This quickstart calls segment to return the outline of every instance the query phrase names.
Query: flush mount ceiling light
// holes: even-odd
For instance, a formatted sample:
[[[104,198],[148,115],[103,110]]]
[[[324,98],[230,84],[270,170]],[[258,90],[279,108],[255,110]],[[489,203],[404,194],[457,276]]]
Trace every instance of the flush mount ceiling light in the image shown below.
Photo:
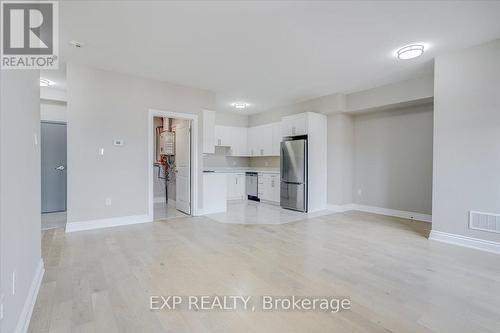
[[[397,55],[398,59],[402,60],[406,60],[415,58],[421,56],[424,52],[425,46],[421,44],[412,44],[414,45],[409,45],[399,49],[397,52]]]
[[[230,105],[237,109],[244,109],[250,105],[248,103],[240,102],[235,102]]]
[[[54,82],[45,78],[40,78],[40,87],[48,87],[54,84]]]

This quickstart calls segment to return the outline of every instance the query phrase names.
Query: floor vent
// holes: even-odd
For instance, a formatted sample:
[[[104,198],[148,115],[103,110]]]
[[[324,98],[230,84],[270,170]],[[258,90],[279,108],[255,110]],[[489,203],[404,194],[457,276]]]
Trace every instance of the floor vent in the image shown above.
[[[500,214],[496,214],[480,212],[476,211],[470,211],[469,216],[469,228],[471,229],[485,231],[489,232],[500,233]]]

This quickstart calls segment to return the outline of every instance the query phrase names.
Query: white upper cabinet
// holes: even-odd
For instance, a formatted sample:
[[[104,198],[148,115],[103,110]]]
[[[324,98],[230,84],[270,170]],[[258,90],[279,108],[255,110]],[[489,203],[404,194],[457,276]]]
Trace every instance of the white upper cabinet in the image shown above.
[[[234,156],[247,156],[247,128],[243,127],[239,127],[227,126],[215,125],[215,145],[217,146],[230,147],[231,155]]]
[[[248,128],[248,139],[247,143],[248,151],[247,150],[248,156],[279,156],[279,143],[281,140],[281,127],[280,123],[275,123],[271,124],[267,124]]]
[[[242,127],[214,125],[213,136],[213,146],[217,146],[230,147],[231,155],[234,156],[279,156],[280,152],[280,143],[282,138],[281,129],[281,122],[268,124],[248,128]],[[209,144],[204,142],[204,153],[207,145],[207,153],[214,153],[214,147],[209,151]]]
[[[260,156],[271,156],[272,154],[272,124],[267,124],[258,127],[257,138],[258,146],[257,155]]]
[[[249,127],[247,131],[247,138],[248,136],[247,143],[247,152],[248,156],[257,156],[258,146],[257,137],[258,137],[257,133],[258,133],[257,127]]]
[[[231,147],[232,140],[231,136],[232,132],[232,127],[228,126],[224,126],[216,125],[215,128],[215,145],[218,146]]]
[[[272,126],[272,140],[271,155],[274,156],[279,156],[280,154],[280,144],[282,140],[282,134],[281,123],[279,122],[277,123],[273,123]]]
[[[231,155],[234,156],[248,156],[247,147],[247,135],[248,129],[244,127],[232,127],[231,138]]]
[[[202,126],[203,132],[203,153],[210,154],[215,153],[215,111],[205,110],[203,112],[203,122]]]
[[[282,135],[283,137],[287,136],[291,136],[308,135],[308,118],[307,113],[302,113],[296,115],[286,116],[282,118],[282,124],[281,122],[282,130]]]

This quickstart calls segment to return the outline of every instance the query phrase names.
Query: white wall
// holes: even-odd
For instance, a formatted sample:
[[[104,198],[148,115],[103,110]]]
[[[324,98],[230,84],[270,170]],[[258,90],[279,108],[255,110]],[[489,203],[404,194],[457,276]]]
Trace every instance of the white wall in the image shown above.
[[[244,127],[248,127],[248,116],[232,112],[224,112],[216,111],[215,116],[215,121],[216,125],[229,126]]]
[[[490,43],[440,56],[435,59],[434,162],[433,207],[433,230],[499,242],[500,234],[472,230],[468,229],[468,211],[475,210],[500,214],[500,39]]]
[[[276,107],[260,113],[249,116],[249,126],[256,126],[269,123],[281,121],[281,117],[294,114],[306,112],[312,112],[326,114],[339,113],[345,111],[345,95],[339,94],[332,94],[326,96],[304,101],[298,103]]]
[[[148,112],[150,108],[169,111],[201,115],[202,109],[215,109],[215,94],[208,91],[106,71],[98,70],[70,63],[67,67],[68,107],[68,223],[73,222],[116,217],[148,214],[148,168],[152,167],[148,157]],[[201,125],[199,131],[199,208],[202,208],[202,133]],[[122,147],[113,147],[112,139],[123,139],[126,144]],[[105,206],[105,198],[111,198],[112,206]],[[104,148],[105,152],[104,156],[99,155],[99,148]],[[199,116],[200,124],[203,118]]]
[[[305,112],[312,112],[324,114],[348,113],[353,114],[370,111],[379,111],[391,108],[399,108],[432,102],[433,94],[433,76],[424,76],[413,79],[394,83],[357,92],[351,92],[346,94],[340,93],[336,93],[287,105],[276,106],[264,112],[249,116],[248,122],[250,126],[254,126],[279,121],[283,116]]]
[[[432,103],[422,106],[358,115],[354,117],[354,177],[353,196],[354,202],[358,204],[425,214],[432,214],[432,156],[433,134],[433,112]]]
[[[67,122],[67,111],[66,102],[61,102],[49,100],[43,100],[43,98],[40,102],[40,106],[41,118],[42,121],[46,121]]]
[[[328,116],[327,121],[327,155],[328,175],[327,180],[328,184],[327,201],[328,204],[339,205],[349,204],[353,202],[352,192],[353,182],[353,165],[354,143],[354,131],[353,116],[346,114],[336,114]]]
[[[40,216],[41,212],[40,193],[40,151],[39,146],[35,145],[34,136],[39,140],[40,128],[40,107],[39,72],[28,70],[1,70],[0,75],[0,196],[0,288],[4,296],[4,318],[0,323],[0,332],[14,332],[19,321],[23,321],[21,315],[26,303],[28,309],[31,301],[29,291],[41,264],[41,229]],[[12,287],[13,271],[16,276],[16,294],[12,295]]]
[[[417,104],[421,104],[424,100],[430,102],[433,96],[433,76],[424,76],[417,78],[403,81],[349,94],[346,98],[346,112],[352,112],[365,111],[370,110],[385,109],[389,107]]]
[[[354,203],[398,210],[431,214],[432,174],[432,111],[433,83],[433,77],[421,77],[411,80],[399,82],[363,91],[346,94],[333,94],[293,104],[273,108],[265,112],[249,116],[250,126],[279,121],[282,116],[304,112],[314,112],[328,115],[327,140],[328,166],[328,204],[339,205]],[[362,189],[363,195],[357,195],[358,189]]]

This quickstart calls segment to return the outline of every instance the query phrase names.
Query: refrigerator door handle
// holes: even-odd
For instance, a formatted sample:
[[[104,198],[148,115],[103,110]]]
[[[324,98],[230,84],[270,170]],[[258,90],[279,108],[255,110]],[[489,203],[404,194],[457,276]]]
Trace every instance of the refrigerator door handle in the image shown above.
[[[282,180],[283,183],[288,184],[297,185],[301,185],[304,183],[298,182],[292,182],[284,181]]]

